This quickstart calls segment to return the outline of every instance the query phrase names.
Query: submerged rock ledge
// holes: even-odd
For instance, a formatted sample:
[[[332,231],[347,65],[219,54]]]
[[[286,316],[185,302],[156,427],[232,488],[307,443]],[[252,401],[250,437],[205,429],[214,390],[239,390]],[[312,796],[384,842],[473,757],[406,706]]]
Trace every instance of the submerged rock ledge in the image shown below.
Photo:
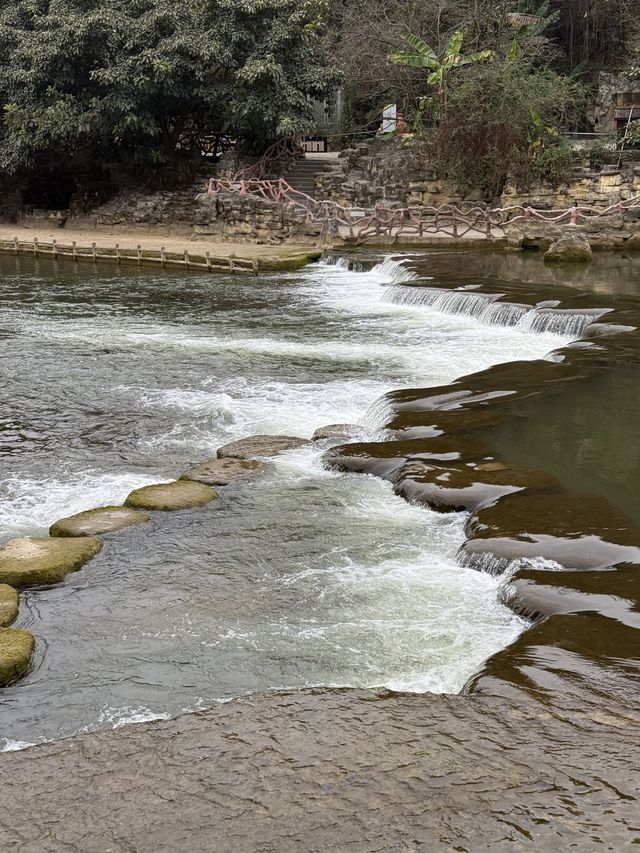
[[[387,394],[371,408],[377,425],[387,441],[344,444],[326,451],[323,462],[331,469],[374,475],[391,481],[397,495],[439,511],[471,511],[459,560],[479,570],[499,574],[513,568],[515,572],[502,588],[500,597],[513,611],[536,621],[515,643],[493,656],[468,683],[466,691],[507,695],[533,692],[537,698],[552,696],[572,678],[555,679],[548,676],[562,666],[575,674],[596,658],[613,667],[640,654],[640,623],[630,617],[640,602],[640,534],[627,517],[601,498],[568,496],[555,478],[543,471],[516,465],[500,457],[484,441],[488,427],[517,416],[520,402],[562,392],[568,383],[582,382],[607,361],[637,364],[640,359],[639,320],[636,304],[623,302],[615,311],[597,306],[593,295],[578,294],[563,303],[538,289],[517,294],[524,302],[512,311],[504,293],[496,295],[483,285],[457,292],[441,288],[448,310],[482,314],[491,305],[491,318],[514,324],[529,316],[543,328],[564,324],[575,333],[588,334],[592,324],[597,321],[597,343],[575,342],[555,351],[547,360],[502,363],[442,387],[399,390]],[[431,280],[423,288],[415,280],[406,285],[395,285],[388,290],[390,300],[402,304],[439,304],[438,289]],[[588,629],[579,632],[568,641],[567,625],[588,611],[592,614]],[[606,639],[599,647],[599,635],[609,636],[613,630],[618,642],[618,657],[605,655]],[[594,571],[605,589],[611,582],[611,593],[594,593]],[[614,592],[623,585],[627,596],[621,604]],[[533,659],[536,673],[548,673],[532,679],[528,672]]]

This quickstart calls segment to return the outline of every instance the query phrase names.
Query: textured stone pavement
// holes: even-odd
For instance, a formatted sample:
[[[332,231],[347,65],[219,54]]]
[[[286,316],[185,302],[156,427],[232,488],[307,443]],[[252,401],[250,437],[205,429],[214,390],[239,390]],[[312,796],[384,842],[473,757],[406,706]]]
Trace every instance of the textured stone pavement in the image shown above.
[[[530,701],[474,696],[447,697],[354,691],[311,690],[298,693],[264,694],[224,704],[204,713],[81,736],[0,756],[0,851],[91,853],[124,853],[284,851],[362,851],[619,850],[640,844],[640,709],[603,707],[602,697],[592,704],[582,700],[561,710]]]

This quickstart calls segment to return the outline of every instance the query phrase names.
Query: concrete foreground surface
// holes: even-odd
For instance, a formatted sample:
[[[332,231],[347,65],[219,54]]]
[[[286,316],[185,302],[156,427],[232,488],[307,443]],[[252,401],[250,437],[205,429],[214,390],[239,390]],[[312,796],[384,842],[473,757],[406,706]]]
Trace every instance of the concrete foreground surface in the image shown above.
[[[81,736],[0,756],[0,850],[24,853],[140,853],[281,851],[381,851],[578,850],[583,851],[635,849],[640,842],[640,725],[638,706],[612,707],[594,695],[594,702],[567,699],[562,709],[529,700],[475,696],[450,697],[365,691],[317,689],[294,693],[265,694],[232,701],[205,712]]]

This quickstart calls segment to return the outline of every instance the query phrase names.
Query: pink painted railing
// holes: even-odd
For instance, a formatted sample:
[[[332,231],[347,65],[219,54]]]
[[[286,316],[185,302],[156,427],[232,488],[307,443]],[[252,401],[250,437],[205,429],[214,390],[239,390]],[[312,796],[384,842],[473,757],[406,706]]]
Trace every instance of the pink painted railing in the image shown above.
[[[492,208],[481,205],[464,209],[452,204],[435,207],[430,206],[394,209],[379,205],[370,210],[344,207],[331,200],[317,200],[292,188],[285,179],[267,180],[242,177],[230,180],[211,178],[208,183],[207,194],[232,193],[260,197],[272,202],[294,206],[305,210],[307,223],[321,223],[323,235],[338,234],[342,228],[350,238],[362,241],[374,237],[421,236],[438,233],[461,239],[470,234],[493,236],[495,229],[502,230],[508,225],[537,221],[546,223],[579,225],[591,221],[625,215],[633,211],[640,213],[640,196],[603,208],[576,206],[564,209],[543,211],[529,206],[516,205],[504,208]]]
[[[238,171],[234,177],[233,181],[263,180],[277,172],[281,171],[286,165],[299,156],[304,156],[304,150],[298,138],[293,136],[278,140],[269,147],[257,162]]]

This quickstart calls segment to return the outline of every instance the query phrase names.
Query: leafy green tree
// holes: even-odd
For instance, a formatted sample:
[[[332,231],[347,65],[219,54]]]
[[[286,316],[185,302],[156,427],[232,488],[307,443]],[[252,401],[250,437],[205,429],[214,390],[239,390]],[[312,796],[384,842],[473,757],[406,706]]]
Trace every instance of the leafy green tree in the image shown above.
[[[0,130],[0,172],[11,173],[32,165],[43,153],[64,158],[117,156],[129,163],[163,163],[173,158],[180,135],[187,127],[210,133],[229,133],[262,147],[273,138],[310,127],[312,99],[324,97],[338,79],[323,53],[321,36],[327,12],[327,0],[0,0],[0,103],[3,109]]]
[[[410,66],[416,68],[424,68],[430,71],[425,81],[437,90],[441,115],[446,115],[448,96],[448,83],[451,72],[459,68],[489,59],[493,56],[493,52],[487,49],[465,55],[461,53],[464,36],[461,31],[455,31],[439,56],[433,48],[416,35],[407,32],[402,35],[403,40],[412,48],[413,52],[401,50],[391,54],[389,58],[393,63]]]

